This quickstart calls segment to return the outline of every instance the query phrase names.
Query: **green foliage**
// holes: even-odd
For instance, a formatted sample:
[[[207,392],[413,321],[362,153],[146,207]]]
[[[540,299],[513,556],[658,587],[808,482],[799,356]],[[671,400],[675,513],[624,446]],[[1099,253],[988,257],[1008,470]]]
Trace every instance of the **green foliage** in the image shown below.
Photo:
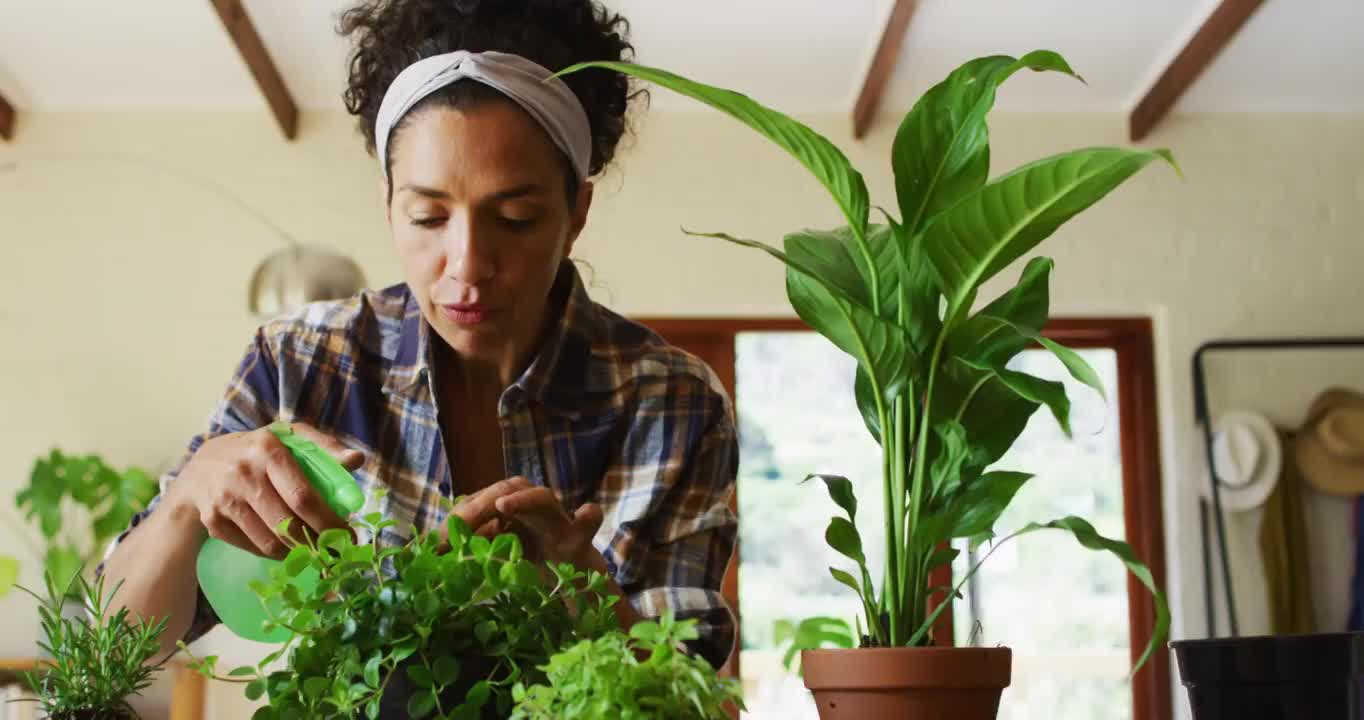
[[[786,235],[782,248],[721,233],[695,233],[763,251],[785,263],[788,298],[801,319],[858,362],[854,394],[867,428],[883,449],[885,565],[879,589],[871,580],[857,527],[850,483],[825,480],[832,499],[847,515],[833,518],[824,536],[832,547],[854,563],[859,576],[831,567],[832,576],[858,593],[864,607],[857,634],[865,646],[908,646],[932,644],[929,572],[954,556],[940,545],[959,536],[978,543],[991,537],[995,522],[1030,475],[990,468],[1014,444],[1035,411],[1045,405],[1069,435],[1070,402],[1062,385],[1009,369],[1009,361],[1036,342],[1053,352],[1076,379],[1103,393],[1097,374],[1074,352],[1039,336],[1048,315],[1050,258],[1032,258],[1015,288],[976,311],[979,288],[1029,254],[1064,223],[1093,205],[1152,161],[1174,162],[1168,151],[1089,147],[1045,158],[990,179],[988,116],[999,86],[1022,68],[1078,76],[1058,53],[1039,50],[1019,58],[992,55],[967,62],[926,93],[905,116],[895,138],[891,155],[900,219],[883,211],[884,224],[869,224],[867,192],[861,176],[832,144],[797,122],[742,95],[641,66],[612,62],[584,63],[563,72],[605,68],[631,75],[710,104],[753,128],[797,158],[828,190],[849,224],[833,230],[806,230]],[[1165,600],[1127,544],[1100,537],[1082,520],[1068,518],[1041,526],[1070,531],[1084,547],[1114,553],[1157,597],[1156,629],[1142,662],[1162,639],[1170,621]],[[840,643],[849,629],[821,621],[784,629],[796,648]]]
[[[730,717],[728,707],[743,709],[740,689],[734,680],[721,680],[705,660],[682,651],[682,643],[698,638],[694,620],[676,622],[671,611],[658,621],[639,622],[627,634],[617,631],[592,640],[584,640],[553,656],[543,669],[547,675],[547,682],[527,688],[520,683],[513,689],[517,705],[511,720],[558,720],[562,718],[583,718],[587,720],[650,720],[657,717],[679,720],[723,720]]]
[[[775,645],[788,645],[782,661],[787,668],[792,667],[796,654],[800,649],[825,647],[852,648],[856,642],[856,637],[846,621],[839,618],[816,616],[803,619],[798,624],[787,620],[780,620],[775,623],[774,634]],[[861,591],[854,587],[854,592]]]
[[[139,467],[118,472],[97,455],[73,456],[54,449],[49,456],[36,460],[28,485],[17,494],[15,503],[28,520],[36,523],[45,544],[41,552],[46,572],[52,574],[57,587],[77,589],[71,579],[85,567],[93,567],[94,562],[110,541],[129,524],[134,514],[145,508],[157,491],[156,481]],[[88,527],[73,532],[66,522],[68,508],[73,505],[82,508],[89,521]],[[5,593],[14,582],[5,583],[4,567],[18,563],[12,558],[0,557],[0,596]]]
[[[403,672],[414,690],[406,706],[412,718],[477,718],[485,704],[492,703],[503,713],[510,709],[513,685],[544,678],[540,667],[562,648],[617,627],[613,606],[617,598],[606,593],[607,579],[599,573],[583,574],[570,565],[539,566],[524,558],[519,538],[508,533],[492,540],[476,535],[457,516],[450,516],[448,550],[437,532],[417,534],[403,546],[378,549],[372,545],[357,545],[351,532],[330,529],[304,545],[295,544],[270,582],[252,586],[268,609],[271,623],[291,630],[291,638],[254,667],[236,668],[224,679],[244,683],[248,699],[267,698],[255,719],[378,717],[383,696],[396,672]],[[469,657],[487,658],[492,664],[491,675],[475,677],[461,666]],[[396,523],[373,512],[359,523],[375,535]],[[321,578],[313,590],[300,590],[290,579],[311,569]],[[216,657],[194,662],[201,673],[214,677]],[[271,671],[266,667],[285,657],[287,669]],[[470,688],[462,697],[452,698],[462,686]]]
[[[105,596],[103,577],[97,578],[93,584],[80,575],[79,568],[73,579],[74,588],[57,585],[51,573],[45,575],[46,598],[20,587],[40,601],[39,611],[45,639],[38,644],[53,659],[41,669],[27,674],[26,679],[36,692],[44,715],[55,720],[82,718],[105,720],[137,717],[126,700],[149,686],[154,675],[165,661],[150,663],[159,648],[159,637],[167,624],[164,619],[154,624],[133,620],[126,607],[110,613],[110,604],[118,586]],[[84,612],[76,618],[63,617],[63,606],[73,597],[78,599]]]

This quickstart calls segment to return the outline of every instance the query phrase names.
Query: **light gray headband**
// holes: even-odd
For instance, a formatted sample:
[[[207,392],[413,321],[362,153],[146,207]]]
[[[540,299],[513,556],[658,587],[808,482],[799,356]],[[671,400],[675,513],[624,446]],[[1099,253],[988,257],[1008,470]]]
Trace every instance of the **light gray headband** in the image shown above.
[[[395,124],[414,106],[427,96],[462,79],[469,79],[496,89],[518,104],[545,129],[552,140],[568,157],[579,180],[586,179],[589,173],[592,142],[590,125],[584,108],[568,86],[539,64],[518,55],[492,51],[476,53],[461,50],[425,58],[407,66],[392,82],[383,99],[376,119],[375,142],[379,161],[387,179],[385,160],[391,132]]]

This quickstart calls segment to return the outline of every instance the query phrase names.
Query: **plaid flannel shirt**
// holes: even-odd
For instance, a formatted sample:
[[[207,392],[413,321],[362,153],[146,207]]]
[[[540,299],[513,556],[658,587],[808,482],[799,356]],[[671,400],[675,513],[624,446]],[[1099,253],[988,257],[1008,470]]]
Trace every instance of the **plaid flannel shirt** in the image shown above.
[[[679,618],[696,618],[701,637],[693,648],[717,667],[728,657],[734,638],[734,619],[719,591],[738,526],[728,504],[737,475],[738,449],[731,401],[713,371],[698,359],[590,300],[573,265],[564,263],[551,296],[551,311],[561,314],[526,371],[500,395],[499,409],[506,473],[554,489],[567,511],[589,502],[601,503],[606,519],[593,541],[630,602],[646,618],[672,609]],[[432,332],[405,284],[344,301],[312,304],[298,314],[266,323],[250,343],[205,432],[193,438],[180,465],[162,478],[162,491],[204,441],[220,434],[253,430],[278,420],[307,422],[366,453],[366,464],[354,474],[367,497],[366,513],[376,509],[399,522],[376,539],[380,547],[403,543],[412,525],[421,531],[439,527],[446,517],[439,498],[452,498],[452,473],[441,438],[430,368]],[[219,621],[201,593],[187,641],[198,637]],[[157,506],[155,501],[133,520],[130,530]],[[371,491],[388,488],[378,502]]]

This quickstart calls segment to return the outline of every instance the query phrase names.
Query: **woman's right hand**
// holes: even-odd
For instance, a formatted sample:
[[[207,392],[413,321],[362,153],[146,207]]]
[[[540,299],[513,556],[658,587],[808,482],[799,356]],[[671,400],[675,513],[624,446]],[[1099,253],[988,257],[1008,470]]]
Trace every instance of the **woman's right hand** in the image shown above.
[[[331,528],[347,528],[346,524],[314,490],[287,447],[266,427],[252,431],[219,436],[205,441],[169,486],[164,501],[177,510],[176,515],[195,518],[208,535],[258,555],[279,559],[287,555],[288,548],[274,530],[287,517],[295,539],[302,541],[301,531],[310,530],[315,534]],[[293,431],[316,443],[352,472],[364,463],[363,454],[303,423],[291,423]]]

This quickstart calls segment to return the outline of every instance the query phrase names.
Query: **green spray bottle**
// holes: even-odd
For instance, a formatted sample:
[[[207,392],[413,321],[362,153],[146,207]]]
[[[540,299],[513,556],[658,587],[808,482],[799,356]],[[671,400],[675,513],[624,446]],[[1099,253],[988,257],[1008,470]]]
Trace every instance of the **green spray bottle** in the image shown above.
[[[291,632],[278,626],[267,633],[265,624],[270,614],[269,604],[250,589],[251,581],[265,582],[270,579],[272,569],[281,566],[283,562],[261,557],[214,538],[209,538],[203,544],[197,557],[196,568],[199,584],[207,600],[224,625],[240,637],[258,642],[281,643],[288,640]],[[336,514],[344,518],[359,510],[365,502],[364,495],[347,469],[321,447],[292,431],[286,423],[275,423],[269,428],[290,451],[312,486]],[[315,588],[319,579],[316,569],[308,568],[291,580],[303,592],[309,592]]]

